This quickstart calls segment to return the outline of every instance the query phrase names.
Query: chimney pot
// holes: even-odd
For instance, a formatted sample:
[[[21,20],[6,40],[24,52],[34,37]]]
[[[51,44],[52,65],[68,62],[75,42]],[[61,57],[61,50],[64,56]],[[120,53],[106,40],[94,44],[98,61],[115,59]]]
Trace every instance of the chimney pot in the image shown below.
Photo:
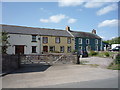
[[[96,34],[96,30],[94,28],[92,31],[93,34]]]
[[[68,26],[66,26],[66,30],[69,31],[70,31],[70,27]]]

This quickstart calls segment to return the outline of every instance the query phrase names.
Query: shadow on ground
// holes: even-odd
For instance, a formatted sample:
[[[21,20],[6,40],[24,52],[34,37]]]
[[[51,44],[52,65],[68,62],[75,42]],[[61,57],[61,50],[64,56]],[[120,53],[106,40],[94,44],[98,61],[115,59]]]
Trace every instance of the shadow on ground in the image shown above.
[[[25,64],[27,65],[22,65],[20,69],[18,69],[11,73],[11,74],[24,73],[37,72],[43,72],[48,69],[51,65],[47,65],[33,64],[27,64],[29,65]]]

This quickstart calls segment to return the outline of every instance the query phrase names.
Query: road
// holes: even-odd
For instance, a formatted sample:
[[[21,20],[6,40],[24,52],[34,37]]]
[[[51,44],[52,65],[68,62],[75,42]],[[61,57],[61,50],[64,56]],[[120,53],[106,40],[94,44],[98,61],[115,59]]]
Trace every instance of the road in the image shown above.
[[[63,87],[67,87],[73,85],[72,87],[76,87],[81,86],[79,87],[83,86],[85,88],[91,86],[92,88],[93,84],[96,88],[100,82],[100,86],[98,87],[104,88],[102,87],[112,88],[110,87],[115,87],[117,88],[118,75],[118,71],[116,70],[110,70],[105,68],[112,60],[108,58],[91,57],[89,58],[85,58],[81,60],[86,60],[90,62],[86,64],[88,65],[80,65],[72,64],[74,65],[68,64],[58,64],[51,66],[34,66],[23,68],[22,68],[14,73],[12,73],[3,77],[2,78],[2,87],[5,88],[34,88],[39,87],[52,86],[57,85]],[[91,67],[91,64],[98,64],[98,66],[97,67],[93,65]],[[92,81],[94,83],[89,83]],[[97,82],[98,84],[96,84]],[[103,66],[105,67],[102,67]]]
[[[80,82],[68,83],[62,84],[52,85],[41,87],[36,87],[39,88],[118,88],[118,78],[116,77],[107,79],[96,80],[86,81]]]

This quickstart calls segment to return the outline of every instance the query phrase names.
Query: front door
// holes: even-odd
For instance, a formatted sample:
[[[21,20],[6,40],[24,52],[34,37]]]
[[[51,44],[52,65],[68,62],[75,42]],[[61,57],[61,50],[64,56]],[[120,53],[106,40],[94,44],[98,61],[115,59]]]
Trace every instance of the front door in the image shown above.
[[[16,45],[15,48],[15,54],[24,54],[24,45]]]
[[[48,52],[48,46],[43,46],[43,52]]]

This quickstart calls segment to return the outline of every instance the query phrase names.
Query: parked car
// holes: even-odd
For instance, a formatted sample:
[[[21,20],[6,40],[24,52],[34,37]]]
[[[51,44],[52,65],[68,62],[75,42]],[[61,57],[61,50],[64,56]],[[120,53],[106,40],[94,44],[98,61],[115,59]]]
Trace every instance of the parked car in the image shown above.
[[[82,57],[88,57],[88,53],[85,49],[84,51],[83,49],[82,54],[83,52]]]
[[[115,48],[111,49],[111,51],[120,51],[120,46],[116,46]]]

